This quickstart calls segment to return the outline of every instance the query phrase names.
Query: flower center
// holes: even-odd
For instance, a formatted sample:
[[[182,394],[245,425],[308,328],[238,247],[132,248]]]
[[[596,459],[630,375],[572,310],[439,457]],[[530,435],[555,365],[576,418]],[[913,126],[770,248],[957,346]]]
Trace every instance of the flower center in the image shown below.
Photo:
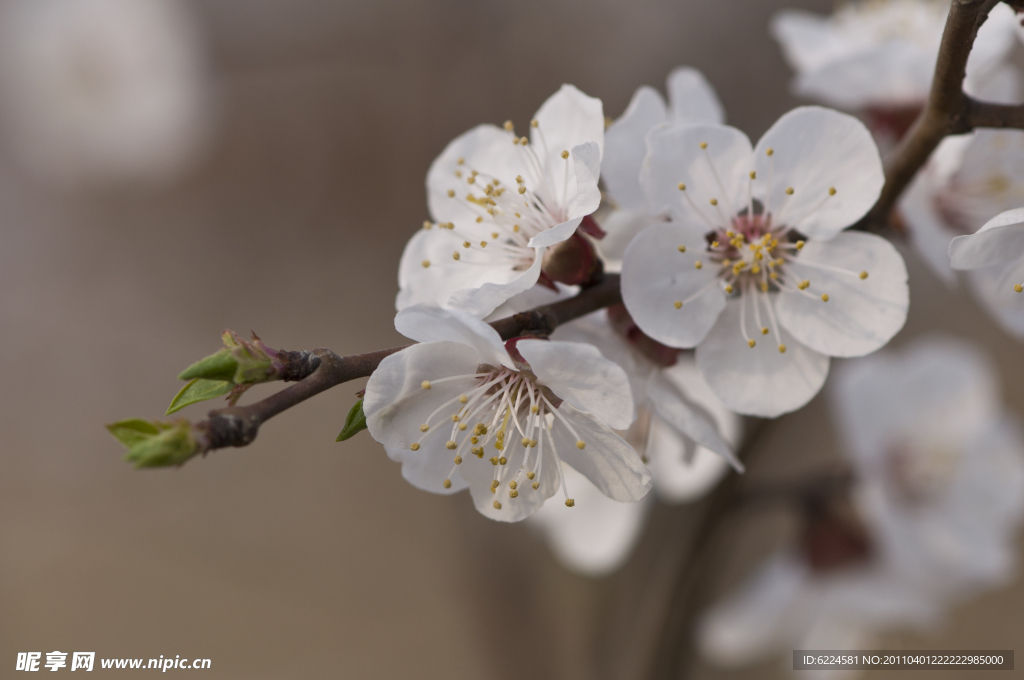
[[[477,373],[422,382],[421,389],[425,391],[440,383],[462,381],[470,385],[467,390],[437,407],[419,428],[420,434],[410,449],[417,452],[430,437],[448,436],[445,445],[454,455],[452,469],[442,486],[451,487],[450,477],[464,461],[463,455],[475,456],[464,464],[493,466],[491,490],[495,495],[494,509],[502,509],[501,499],[515,500],[526,484],[536,492],[544,475],[556,475],[560,481],[567,505],[572,506],[561,470],[561,462],[552,432],[555,426],[566,427],[579,449],[585,448],[585,443],[557,408],[561,401],[546,388],[536,384],[536,379],[530,372],[480,365]]]

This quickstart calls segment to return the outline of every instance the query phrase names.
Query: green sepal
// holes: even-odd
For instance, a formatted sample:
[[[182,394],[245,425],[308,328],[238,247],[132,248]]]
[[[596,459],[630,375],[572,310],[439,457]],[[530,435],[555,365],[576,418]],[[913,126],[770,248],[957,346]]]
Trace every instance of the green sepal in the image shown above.
[[[230,392],[234,386],[229,381],[213,380],[201,378],[195,378],[185,385],[173,399],[165,415],[169,415],[189,405],[218,397]]]
[[[336,439],[338,442],[346,440],[350,438],[362,430],[367,428],[366,419],[363,409],[363,399],[359,399],[351,408],[346,418],[343,429]]]
[[[158,423],[163,429],[157,434],[149,436],[133,445],[125,456],[125,460],[134,463],[136,468],[177,466],[181,465],[199,452],[190,422],[183,419],[170,423]]]

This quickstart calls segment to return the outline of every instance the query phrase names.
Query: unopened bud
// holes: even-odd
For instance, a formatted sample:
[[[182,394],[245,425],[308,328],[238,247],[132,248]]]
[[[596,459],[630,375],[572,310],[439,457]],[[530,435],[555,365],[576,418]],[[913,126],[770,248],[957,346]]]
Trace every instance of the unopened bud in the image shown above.
[[[135,419],[112,424],[107,426],[110,432],[130,449],[124,459],[133,463],[137,468],[179,466],[200,452],[200,447],[194,435],[191,423],[184,419],[168,422]]]
[[[544,255],[542,272],[549,280],[569,285],[590,285],[599,280],[603,273],[603,266],[592,244],[578,233],[574,233],[570,238],[547,249]]]

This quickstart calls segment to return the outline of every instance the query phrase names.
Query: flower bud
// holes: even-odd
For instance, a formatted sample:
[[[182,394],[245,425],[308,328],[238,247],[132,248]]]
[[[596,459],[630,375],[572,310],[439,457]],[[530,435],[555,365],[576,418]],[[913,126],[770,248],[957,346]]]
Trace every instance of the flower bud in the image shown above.
[[[108,431],[130,449],[124,459],[134,463],[136,468],[179,466],[201,451],[200,447],[194,435],[191,423],[185,419],[168,422],[135,419],[107,425]]]
[[[571,285],[592,285],[603,275],[603,266],[591,242],[576,232],[568,239],[547,249],[543,257],[542,275],[551,281]]]

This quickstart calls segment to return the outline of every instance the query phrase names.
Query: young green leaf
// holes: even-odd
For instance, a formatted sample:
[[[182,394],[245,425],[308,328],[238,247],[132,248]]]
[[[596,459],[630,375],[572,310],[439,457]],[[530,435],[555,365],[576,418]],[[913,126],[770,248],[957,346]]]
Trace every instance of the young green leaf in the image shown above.
[[[360,431],[367,428],[365,415],[363,411],[363,400],[359,399],[352,407],[347,416],[343,429],[335,441],[343,441],[349,439]]]
[[[137,444],[149,438],[158,434],[160,430],[156,425],[149,421],[141,419],[129,419],[106,425],[107,430],[124,445],[130,449]]]
[[[191,380],[195,378],[201,378],[211,380],[231,381],[234,377],[239,363],[230,349],[222,349],[216,353],[198,361],[187,368],[177,377],[182,380]]]
[[[169,415],[189,405],[221,396],[232,390],[232,383],[227,381],[211,380],[200,378],[195,378],[186,384],[173,399],[165,415]]]

